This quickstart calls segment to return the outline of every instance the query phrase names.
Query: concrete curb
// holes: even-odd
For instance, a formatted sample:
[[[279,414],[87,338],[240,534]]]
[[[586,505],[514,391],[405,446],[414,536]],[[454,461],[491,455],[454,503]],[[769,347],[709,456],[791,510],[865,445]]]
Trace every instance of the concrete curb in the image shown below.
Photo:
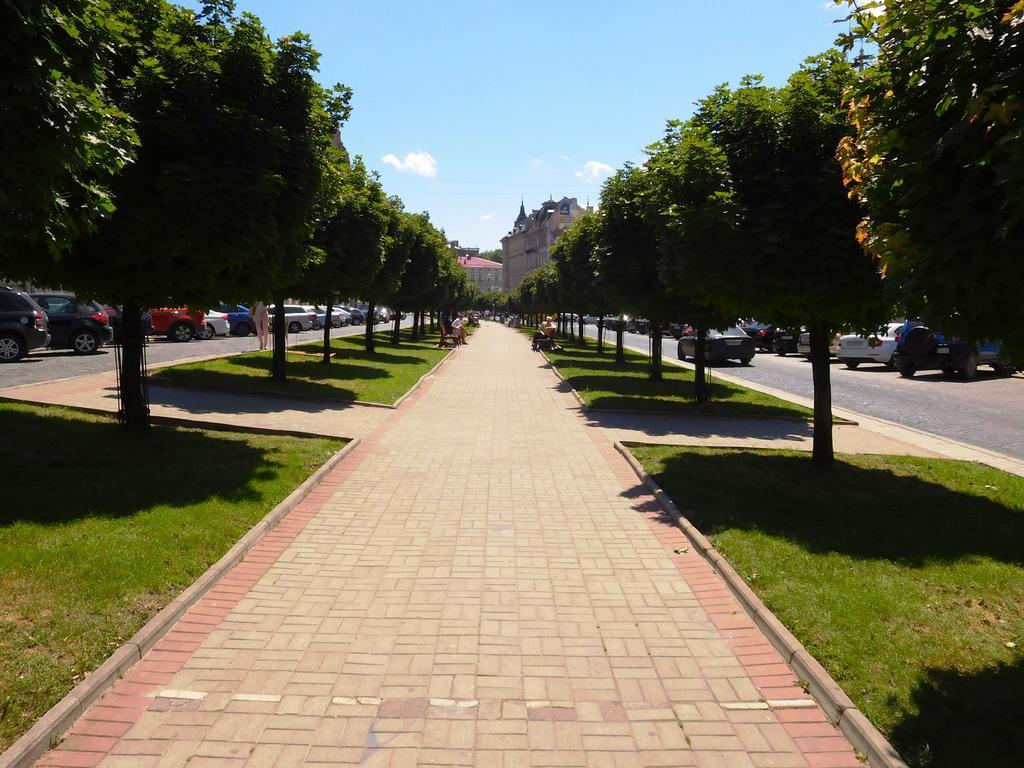
[[[194,604],[222,577],[232,568],[310,492],[320,484],[325,476],[339,464],[361,441],[357,438],[348,443],[282,501],[236,542],[234,546],[177,597],[155,615],[132,637],[45,714],[9,748],[0,755],[0,768],[29,768],[83,715],[87,708],[149,651],[178,620]]]
[[[809,693],[822,708],[831,721],[836,724],[857,750],[866,754],[871,768],[909,768],[884,737],[855,706],[852,701],[824,669],[746,584],[727,561],[718,553],[707,539],[682,513],[673,501],[646,471],[625,445],[616,439],[613,446],[627,461],[637,476],[654,496],[665,511],[690,540],[695,550],[708,560],[725,582],[746,612],[801,680],[806,682]]]
[[[451,358],[454,348],[448,350],[447,354],[438,361],[433,367],[420,377],[414,385],[404,394],[395,401],[390,407],[396,409],[420,387],[426,378],[432,375]]]

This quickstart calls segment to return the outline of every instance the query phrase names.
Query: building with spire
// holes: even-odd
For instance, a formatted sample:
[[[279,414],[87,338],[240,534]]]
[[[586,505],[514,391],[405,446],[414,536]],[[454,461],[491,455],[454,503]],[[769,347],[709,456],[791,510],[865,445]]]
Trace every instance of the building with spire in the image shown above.
[[[579,206],[576,198],[564,197],[557,201],[550,199],[527,215],[523,201],[512,229],[501,240],[504,268],[503,273],[504,289],[507,293],[515,290],[529,272],[550,260],[549,248],[582,212],[592,210],[590,206],[584,208]]]

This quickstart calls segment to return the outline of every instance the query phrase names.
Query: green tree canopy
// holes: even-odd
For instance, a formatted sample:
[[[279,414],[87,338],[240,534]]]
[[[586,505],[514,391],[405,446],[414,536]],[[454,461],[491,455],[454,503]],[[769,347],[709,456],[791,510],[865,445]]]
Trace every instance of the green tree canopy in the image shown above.
[[[0,273],[13,277],[43,253],[53,260],[62,257],[76,240],[89,232],[100,217],[111,215],[115,202],[110,189],[111,179],[132,159],[136,140],[130,119],[105,93],[112,50],[125,44],[122,24],[100,0],[4,0],[0,5],[0,129]]]
[[[974,0],[963,3],[905,0],[898,3],[863,2],[863,10],[853,16],[849,46],[859,37],[872,43],[878,54],[849,90],[850,117],[857,134],[844,140],[842,151],[847,179],[865,206],[861,237],[869,251],[879,257],[907,312],[948,333],[974,339],[1000,338],[1015,356],[1024,357],[1024,306],[1019,297],[1024,280],[1024,4],[1010,0]]]

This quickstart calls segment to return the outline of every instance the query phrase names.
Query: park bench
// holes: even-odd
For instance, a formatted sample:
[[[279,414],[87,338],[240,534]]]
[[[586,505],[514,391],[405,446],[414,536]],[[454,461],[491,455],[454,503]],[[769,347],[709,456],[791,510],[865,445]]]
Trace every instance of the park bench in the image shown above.
[[[436,347],[441,348],[449,347],[454,348],[461,344],[461,336],[443,330]]]

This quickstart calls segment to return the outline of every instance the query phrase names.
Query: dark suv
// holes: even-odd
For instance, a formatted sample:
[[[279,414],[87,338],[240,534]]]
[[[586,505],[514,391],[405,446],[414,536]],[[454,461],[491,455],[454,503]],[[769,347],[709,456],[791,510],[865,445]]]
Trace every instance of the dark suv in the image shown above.
[[[966,381],[976,378],[978,365],[990,365],[998,375],[1011,375],[1015,369],[1014,364],[1002,357],[1000,344],[993,342],[970,342],[955,338],[947,338],[943,334],[908,320],[897,336],[897,346],[893,359],[896,370],[905,378],[913,377],[917,371],[940,370],[946,374],[959,373]]]
[[[0,363],[14,362],[23,358],[32,350],[46,346],[50,339],[47,327],[47,317],[43,310],[27,295],[5,286],[0,286]]]
[[[112,339],[113,334],[107,313],[102,307],[94,302],[82,299],[70,293],[36,293],[31,296],[45,311],[48,317],[51,349],[70,349],[76,354],[92,354],[98,352],[101,346]]]

